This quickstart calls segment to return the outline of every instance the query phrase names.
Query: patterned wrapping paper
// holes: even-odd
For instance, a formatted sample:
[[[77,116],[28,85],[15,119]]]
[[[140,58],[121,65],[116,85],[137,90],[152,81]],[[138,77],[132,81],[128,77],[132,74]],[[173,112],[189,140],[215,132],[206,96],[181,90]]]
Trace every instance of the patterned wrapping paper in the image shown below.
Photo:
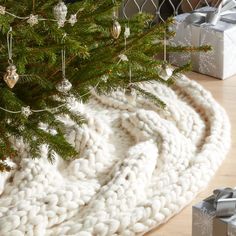
[[[206,199],[192,207],[192,236],[236,236],[236,215],[234,215],[230,217],[216,217],[216,212],[212,204],[206,201]]]
[[[170,63],[178,66],[182,66],[189,61],[192,61],[192,66],[194,71],[221,79],[225,79],[235,74],[236,74],[236,68],[235,64],[236,56],[236,14],[232,14],[231,16],[228,16],[231,22],[235,17],[235,24],[226,22],[228,18],[224,17],[224,21],[220,20],[215,26],[206,23],[200,24],[191,24],[187,25],[185,21],[186,17],[190,15],[189,13],[185,13],[180,15],[176,17],[176,22],[173,26],[172,30],[176,31],[176,35],[170,42],[171,45],[193,46],[210,45],[212,46],[212,50],[208,52],[200,52],[190,53],[186,52],[182,53],[171,53],[169,56]],[[199,11],[208,11],[213,8],[206,7],[198,10]]]

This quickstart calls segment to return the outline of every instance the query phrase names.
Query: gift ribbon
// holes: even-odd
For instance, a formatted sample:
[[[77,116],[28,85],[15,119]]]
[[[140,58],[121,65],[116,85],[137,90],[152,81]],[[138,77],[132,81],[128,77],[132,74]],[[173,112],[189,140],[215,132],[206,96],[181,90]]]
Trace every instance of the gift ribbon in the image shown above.
[[[216,25],[222,16],[228,13],[233,14],[235,14],[236,12],[227,12],[229,11],[236,7],[236,0],[222,0],[220,4],[216,10],[212,11],[196,11],[192,12],[189,16],[188,15],[184,21],[187,25],[192,24],[199,24],[208,23],[214,25]]]
[[[236,189],[229,188],[225,188],[223,189],[217,189],[213,191],[214,195],[213,197],[214,199],[214,207],[216,210],[216,216],[221,217],[228,217],[233,215],[236,214]]]

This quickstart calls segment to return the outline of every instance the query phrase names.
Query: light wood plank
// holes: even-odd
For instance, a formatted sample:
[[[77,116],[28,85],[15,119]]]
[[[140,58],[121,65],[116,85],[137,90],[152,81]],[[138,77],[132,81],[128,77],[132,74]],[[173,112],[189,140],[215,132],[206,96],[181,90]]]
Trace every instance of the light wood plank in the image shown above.
[[[198,195],[189,206],[188,206],[177,215],[172,218],[168,222],[144,235],[147,236],[190,236],[191,234],[192,214],[191,209],[193,205],[200,201],[204,198],[210,195],[215,188],[222,187],[236,187],[236,76],[223,81],[210,77],[202,75],[192,72],[191,72],[186,75],[190,78],[195,80],[205,87],[205,89],[211,91],[214,97],[226,110],[228,114],[231,121],[232,131],[232,146],[230,151],[227,157],[217,172],[215,176],[209,184],[208,188]]]

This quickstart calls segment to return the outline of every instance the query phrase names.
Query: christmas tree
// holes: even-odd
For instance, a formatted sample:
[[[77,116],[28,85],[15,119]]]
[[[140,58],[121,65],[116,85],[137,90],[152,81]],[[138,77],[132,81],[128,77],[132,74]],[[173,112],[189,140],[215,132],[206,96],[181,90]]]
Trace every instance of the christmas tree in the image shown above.
[[[138,82],[155,80],[165,83],[173,83],[179,73],[185,70],[188,65],[176,69],[169,73],[166,60],[157,60],[154,56],[164,52],[163,39],[169,39],[175,34],[168,29],[173,20],[169,20],[165,23],[156,25],[152,23],[152,16],[145,14],[139,14],[131,19],[118,19],[117,13],[122,1],[102,0],[97,1],[87,0],[66,4],[62,1],[52,0],[45,1],[37,0],[23,0],[16,3],[14,0],[5,0],[0,2],[0,23],[1,29],[0,40],[1,44],[0,51],[0,70],[1,74],[0,89],[0,171],[9,170],[6,160],[8,158],[14,159],[18,156],[11,143],[12,138],[22,138],[28,145],[32,157],[38,157],[41,144],[47,144],[50,151],[49,160],[53,160],[54,151],[64,159],[77,157],[75,150],[66,140],[63,134],[63,123],[57,119],[58,115],[68,115],[78,123],[84,122],[82,117],[78,114],[73,114],[66,102],[75,97],[84,102],[89,98],[91,88],[95,88],[97,93],[106,94],[115,89],[126,89],[127,94],[134,91],[153,100],[158,105],[164,107],[163,101],[143,90],[138,86]],[[173,47],[167,45],[167,51],[208,50],[207,45],[197,49],[193,47]],[[48,128],[43,130],[42,124]]]

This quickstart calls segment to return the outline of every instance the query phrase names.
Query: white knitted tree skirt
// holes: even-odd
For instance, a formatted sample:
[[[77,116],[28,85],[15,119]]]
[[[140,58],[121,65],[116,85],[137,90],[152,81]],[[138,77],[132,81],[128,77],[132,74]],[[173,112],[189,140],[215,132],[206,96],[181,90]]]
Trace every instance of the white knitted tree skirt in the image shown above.
[[[123,92],[115,92],[109,97],[94,95],[88,104],[83,105],[78,102],[71,104],[73,110],[84,114],[89,123],[80,127],[67,118],[63,118],[68,127],[66,131],[68,139],[77,149],[81,158],[71,161],[65,161],[57,157],[54,166],[46,160],[47,154],[47,146],[42,147],[42,159],[31,160],[24,145],[19,141],[14,144],[21,152],[22,161],[16,170],[9,174],[0,174],[0,236],[17,236],[30,235],[39,236],[50,235],[55,236],[72,235],[81,236],[130,235],[143,234],[152,228],[161,224],[177,213],[191,201],[199,191],[205,188],[226,155],[230,145],[230,124],[225,112],[212,97],[210,93],[206,91],[197,83],[189,80],[183,76],[173,87],[169,88],[162,84],[156,83],[147,83],[142,87],[157,95],[167,104],[167,110],[162,110],[143,97],[138,96],[136,106],[128,105]]]

